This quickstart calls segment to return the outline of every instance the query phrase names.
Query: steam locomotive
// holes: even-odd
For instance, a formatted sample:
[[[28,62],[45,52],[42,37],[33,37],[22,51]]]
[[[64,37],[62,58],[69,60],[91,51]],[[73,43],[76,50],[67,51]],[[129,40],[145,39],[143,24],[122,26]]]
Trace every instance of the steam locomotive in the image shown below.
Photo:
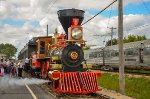
[[[86,94],[95,92],[98,90],[97,77],[101,75],[101,73],[99,72],[91,72],[87,70],[93,66],[90,64],[86,64],[86,62],[84,58],[84,53],[82,48],[85,46],[85,42],[83,39],[83,29],[81,25],[82,22],[84,18],[84,12],[83,10],[73,9],[64,9],[66,10],[61,10],[57,11],[59,20],[65,31],[65,34],[60,34],[55,31],[54,36],[46,36],[34,38],[34,40],[31,40],[26,49],[21,51],[18,57],[20,59],[25,59],[30,53],[31,55],[31,72],[35,74],[39,74],[40,78],[45,78],[51,80],[54,91],[55,92],[67,93]],[[37,41],[33,43],[33,41]]]

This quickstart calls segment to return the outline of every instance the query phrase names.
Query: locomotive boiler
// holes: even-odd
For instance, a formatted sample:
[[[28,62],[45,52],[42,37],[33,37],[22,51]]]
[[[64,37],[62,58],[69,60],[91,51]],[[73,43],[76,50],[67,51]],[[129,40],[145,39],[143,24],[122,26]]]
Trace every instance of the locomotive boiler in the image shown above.
[[[52,57],[52,63],[53,61],[56,65],[57,62],[62,64],[62,70],[67,72],[68,71],[70,72],[83,71],[81,63],[84,61],[84,54],[82,48],[85,44],[85,41],[83,39],[83,31],[81,25],[80,25],[83,19],[84,11],[80,10],[72,9],[68,9],[66,10],[62,10],[58,11],[58,15],[60,22],[62,25],[64,29],[66,34],[62,34],[58,35],[57,32],[54,34],[56,39],[55,38],[55,43],[51,46],[54,46],[50,48],[53,50],[50,50],[50,57]],[[56,60],[58,61],[55,61]]]

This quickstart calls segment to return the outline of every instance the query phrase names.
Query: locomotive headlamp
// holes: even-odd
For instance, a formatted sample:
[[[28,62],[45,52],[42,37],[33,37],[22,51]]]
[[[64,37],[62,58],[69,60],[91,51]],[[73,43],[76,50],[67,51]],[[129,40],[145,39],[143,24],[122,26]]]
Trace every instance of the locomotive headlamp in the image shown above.
[[[76,28],[72,29],[72,34],[70,35],[74,38],[72,39],[80,39],[82,36],[82,30],[79,28]]]

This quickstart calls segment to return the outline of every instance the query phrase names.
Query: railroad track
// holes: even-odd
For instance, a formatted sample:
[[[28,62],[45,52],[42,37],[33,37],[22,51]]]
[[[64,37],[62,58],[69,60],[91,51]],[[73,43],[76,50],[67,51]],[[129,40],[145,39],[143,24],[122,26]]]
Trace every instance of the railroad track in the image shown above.
[[[125,73],[130,74],[139,75],[150,76],[150,73],[142,72],[138,71],[134,72],[130,71],[125,71]]]
[[[93,93],[92,95],[66,95],[64,99],[68,99],[66,98],[71,99],[114,99],[112,98],[111,97],[106,95]]]
[[[109,96],[102,94],[93,93],[88,95],[81,95],[71,94],[67,93],[69,94],[65,93],[54,93],[51,89],[50,87],[49,89],[49,86],[45,84],[44,86],[48,88],[43,88],[48,90],[46,90],[49,94],[50,95],[55,99],[115,99],[113,98],[112,98]]]
[[[102,94],[93,93],[88,95],[78,95],[74,94],[60,93],[54,93],[50,87],[46,84],[45,84],[41,86],[47,93],[48,91],[49,96],[50,95],[55,99],[115,99],[113,98],[112,98],[109,96]]]
[[[115,99],[113,98],[112,98],[109,96],[101,94],[95,94],[95,96],[91,95],[82,95],[68,94],[59,94],[59,95],[52,92],[48,94],[50,94],[54,99],[59,99],[57,98],[62,99]]]
[[[125,68],[125,73],[130,74],[141,75],[150,76],[150,69],[140,69],[142,70],[138,69],[129,69]],[[113,70],[107,69],[96,68],[94,69],[93,67],[93,70],[98,70],[102,71],[106,72],[104,71],[109,72],[118,72],[120,71],[116,68],[112,69]]]
[[[150,76],[150,73],[143,73],[135,72],[125,71],[125,74],[134,75],[149,76]],[[118,70],[110,71],[101,70],[102,72],[111,73],[118,73],[119,71]]]

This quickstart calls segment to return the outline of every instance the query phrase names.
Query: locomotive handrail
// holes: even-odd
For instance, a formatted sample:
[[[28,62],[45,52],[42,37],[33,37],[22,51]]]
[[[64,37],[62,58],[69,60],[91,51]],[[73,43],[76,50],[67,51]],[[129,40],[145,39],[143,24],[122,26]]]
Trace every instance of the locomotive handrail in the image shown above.
[[[87,65],[87,60],[84,59],[83,62],[84,60],[87,68],[88,73],[89,71],[89,69]]]

